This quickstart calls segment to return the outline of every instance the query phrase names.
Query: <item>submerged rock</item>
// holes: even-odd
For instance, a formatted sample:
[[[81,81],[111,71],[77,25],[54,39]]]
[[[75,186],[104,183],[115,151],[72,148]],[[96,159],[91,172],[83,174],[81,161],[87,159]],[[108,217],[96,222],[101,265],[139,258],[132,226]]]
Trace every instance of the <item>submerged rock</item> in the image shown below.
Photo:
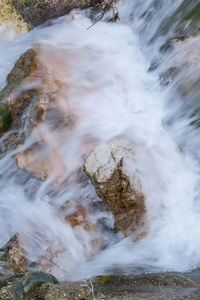
[[[86,254],[89,259],[94,255],[104,248],[105,244],[105,242],[99,228],[95,222],[91,220],[91,216],[94,212],[91,208],[87,207],[84,207],[82,203],[84,201],[74,201],[73,205],[70,203],[69,205],[65,205],[61,207],[62,214],[65,216],[65,220],[70,224],[76,233],[78,240],[81,240],[81,236],[84,232],[88,234],[87,244],[86,245],[83,241],[83,244],[86,250]]]
[[[132,149],[132,144],[124,140],[115,140],[98,146],[92,151],[86,160],[84,166],[84,170],[89,176],[96,189],[98,196],[102,198],[108,209],[111,210],[115,218],[116,226],[125,236],[129,236],[132,232],[137,231],[137,238],[138,238],[145,234],[146,214],[145,196],[142,191],[141,183],[139,177],[139,172],[137,169],[135,161],[135,155]]]
[[[62,1],[58,0],[47,0],[49,1],[43,0],[38,0],[34,1],[30,0],[11,0],[13,5],[16,9],[23,17],[25,21],[33,27],[37,26],[41,24],[50,19],[59,17],[68,13],[69,13],[72,9],[77,8],[83,9],[104,2],[103,0],[66,0]]]

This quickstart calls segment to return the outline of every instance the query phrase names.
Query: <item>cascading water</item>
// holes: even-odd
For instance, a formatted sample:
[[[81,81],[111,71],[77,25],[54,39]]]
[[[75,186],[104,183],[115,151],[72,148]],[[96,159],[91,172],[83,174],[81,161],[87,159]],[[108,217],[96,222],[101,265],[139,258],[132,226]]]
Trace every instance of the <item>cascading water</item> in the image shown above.
[[[23,237],[27,257],[33,262],[43,255],[42,269],[52,273],[61,279],[81,279],[122,268],[128,272],[187,271],[200,266],[200,246],[199,173],[198,154],[195,148],[198,146],[198,131],[190,126],[191,120],[181,113],[185,109],[176,87],[177,81],[170,87],[164,88],[159,84],[158,75],[165,67],[172,54],[166,54],[161,58],[159,49],[169,37],[169,31],[164,34],[159,34],[159,28],[164,20],[174,13],[183,1],[153,1],[147,0],[142,2],[125,0],[119,3],[120,19],[118,23],[99,22],[89,29],[91,22],[84,14],[75,19],[69,15],[52,22],[52,25],[38,28],[22,36],[7,41],[3,32],[0,47],[0,88],[6,85],[6,77],[21,54],[35,45],[39,48],[41,61],[52,80],[61,82],[56,97],[58,111],[64,112],[61,119],[70,114],[74,116],[75,122],[69,130],[58,120],[56,113],[36,128],[26,139],[24,145],[1,156],[0,165],[0,222],[1,228],[0,243],[1,247],[17,232]],[[121,234],[115,235],[109,230],[113,225],[113,218],[111,214],[98,207],[99,200],[92,185],[81,170],[86,156],[99,143],[108,141],[117,137],[126,138],[133,143],[146,202],[150,227],[147,236],[140,241],[134,242],[129,238],[122,238]],[[78,199],[85,207],[92,207],[88,216],[93,225],[104,223],[99,231],[93,231],[93,236],[81,227],[74,229],[65,220],[59,208],[68,203],[72,208]],[[16,157],[25,150],[30,149],[37,143],[43,146],[40,153],[33,156],[37,168],[48,156],[48,175],[43,182],[39,180],[38,170],[32,170],[35,176],[28,172],[19,169],[16,163]],[[102,240],[105,248],[95,256],[93,242],[98,243],[98,239]],[[160,65],[154,73],[148,73],[149,66],[157,56]],[[43,84],[40,73],[37,78],[30,83],[41,88]],[[5,139],[11,132],[1,136],[0,142],[3,149]],[[24,118],[30,118],[28,109]],[[26,125],[22,130],[26,137]],[[27,89],[25,84],[20,88]]]

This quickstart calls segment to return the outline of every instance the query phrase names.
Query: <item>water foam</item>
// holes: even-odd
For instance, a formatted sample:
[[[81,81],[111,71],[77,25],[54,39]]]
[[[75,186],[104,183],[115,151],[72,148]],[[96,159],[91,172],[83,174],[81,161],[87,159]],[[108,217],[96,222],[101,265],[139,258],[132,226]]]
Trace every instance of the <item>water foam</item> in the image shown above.
[[[27,242],[26,246],[27,256],[34,260],[53,243],[55,252],[60,251],[50,271],[59,278],[71,278],[78,279],[104,273],[119,267],[147,270],[165,270],[185,271],[199,266],[200,260],[199,248],[200,244],[199,234],[200,212],[194,205],[194,201],[198,195],[197,187],[199,170],[196,161],[191,155],[180,150],[163,126],[163,120],[170,109],[166,106],[167,93],[161,89],[157,81],[157,75],[150,75],[147,71],[149,64],[141,53],[140,45],[137,37],[129,25],[118,24],[99,22],[89,30],[90,21],[85,16],[72,20],[69,16],[62,18],[49,27],[39,28],[23,36],[4,43],[0,48],[1,86],[5,85],[6,76],[20,54],[33,45],[38,43],[44,51],[51,48],[54,53],[61,53],[63,62],[70,66],[70,76],[58,70],[62,67],[49,59],[49,71],[62,74],[61,83],[70,86],[69,94],[63,94],[58,97],[58,106],[64,110],[69,107],[72,112],[78,116],[75,126],[68,134],[57,128],[52,129],[51,123],[45,123],[45,128],[28,139],[24,147],[28,148],[37,141],[45,140],[52,151],[59,151],[62,163],[68,167],[70,161],[75,162],[75,170],[82,168],[84,157],[95,145],[119,136],[129,139],[133,143],[144,192],[146,197],[150,226],[149,233],[142,241],[136,242],[103,232],[108,247],[85,264],[91,251],[90,237],[84,230],[78,233],[65,222],[56,209],[67,201],[73,203],[77,198],[90,205],[98,200],[91,183],[84,178],[84,185],[75,181],[67,188],[52,192],[53,174],[43,183],[17,168],[14,155],[23,149],[18,149],[10,153],[0,161],[1,188],[0,193],[1,234],[0,241],[1,246],[15,233],[20,233]],[[110,227],[113,222],[112,217],[105,212],[96,211],[91,217],[96,224],[103,217],[111,220]],[[92,143],[83,156],[82,153],[85,137],[90,137]],[[63,173],[63,180],[71,176],[74,169]],[[27,188],[37,192],[27,193]]]

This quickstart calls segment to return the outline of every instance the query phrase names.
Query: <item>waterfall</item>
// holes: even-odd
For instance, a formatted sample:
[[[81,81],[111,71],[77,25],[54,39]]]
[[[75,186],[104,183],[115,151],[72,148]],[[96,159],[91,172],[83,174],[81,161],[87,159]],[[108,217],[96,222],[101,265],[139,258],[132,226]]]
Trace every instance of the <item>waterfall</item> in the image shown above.
[[[198,127],[190,124],[198,121],[198,116],[192,114],[198,107],[198,103],[184,69],[192,43],[197,46],[199,42],[197,37],[185,41],[183,45],[179,41],[173,52],[160,50],[171,38],[177,37],[176,26],[179,20],[181,5],[187,5],[189,13],[195,6],[194,0],[189,4],[185,1],[120,0],[118,6],[120,20],[114,24],[101,20],[93,26],[87,12],[76,12],[76,19],[72,13],[37,28],[23,35],[6,39],[4,33],[0,31],[0,86],[2,90],[6,85],[6,78],[21,54],[33,47],[38,51],[40,70],[29,82],[22,82],[16,94],[34,87],[56,96],[45,120],[34,126],[32,132],[26,125],[30,118],[32,110],[31,103],[23,114],[24,124],[19,134],[26,137],[23,143],[4,153],[5,141],[13,132],[6,132],[0,139],[1,154],[0,165],[0,246],[4,245],[13,235],[19,234],[22,238],[27,258],[31,261],[40,261],[39,268],[52,273],[60,279],[81,279],[118,270],[135,273],[169,271],[185,272],[200,266],[200,221]],[[95,146],[119,137],[127,138],[133,145],[147,206],[149,229],[147,235],[135,243],[130,237],[124,238],[120,233],[116,234],[112,230],[114,221],[111,213],[101,206],[102,202],[97,195],[92,184],[82,170],[85,158]],[[73,227],[62,212],[67,206],[67,214],[74,211],[77,205],[83,206],[87,213],[87,221],[95,227],[90,232],[79,226]],[[162,76],[169,68],[176,66],[180,71],[171,83],[164,85],[160,84]],[[198,61],[189,68],[188,76],[197,76]],[[186,27],[191,25],[186,21]]]

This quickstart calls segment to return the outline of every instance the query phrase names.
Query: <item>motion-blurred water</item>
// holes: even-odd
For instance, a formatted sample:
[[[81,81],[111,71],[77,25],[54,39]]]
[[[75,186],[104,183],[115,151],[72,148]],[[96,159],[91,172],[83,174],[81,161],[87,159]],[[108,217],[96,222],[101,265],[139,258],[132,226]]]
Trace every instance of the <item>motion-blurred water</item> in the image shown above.
[[[22,147],[8,153],[0,159],[0,246],[4,245],[16,232],[23,237],[28,258],[33,261],[48,253],[47,263],[43,265],[43,269],[52,273],[61,279],[81,279],[122,268],[132,272],[161,271],[186,271],[200,266],[200,226],[198,128],[190,125],[191,119],[188,112],[199,106],[196,100],[189,106],[190,95],[186,100],[179,90],[182,71],[172,84],[164,87],[159,83],[159,75],[177,62],[178,67],[184,63],[186,46],[176,52],[161,54],[159,49],[173,34],[176,21],[165,31],[162,25],[176,10],[183,1],[140,1],[122,0],[118,5],[120,20],[116,24],[100,21],[88,30],[91,22],[85,13],[74,19],[69,15],[56,20],[50,25],[38,28],[22,36],[8,40],[3,33],[0,42],[0,88],[6,85],[6,77],[21,54],[36,44],[41,50],[41,60],[52,79],[59,80],[61,86],[57,96],[57,109],[65,115],[72,114],[75,118],[75,123],[70,130],[63,128],[63,124],[56,125],[54,116],[37,127]],[[113,226],[113,218],[111,214],[97,207],[99,200],[92,185],[82,171],[83,162],[89,151],[98,144],[120,136],[132,141],[143,190],[146,197],[149,225],[149,233],[145,238],[137,242],[112,233],[109,229]],[[103,241],[105,249],[94,255],[93,248],[93,236],[81,227],[74,229],[64,219],[58,208],[67,203],[72,206],[79,200],[85,207],[93,207],[88,216],[92,223],[99,226],[99,238]],[[16,154],[26,149],[31,149],[35,143],[45,144],[45,153],[49,153],[52,167],[46,180],[42,182],[29,173],[18,168],[16,162]],[[153,72],[148,71],[153,61],[158,68]],[[43,78],[39,81],[32,83],[40,86]],[[0,141],[3,148],[5,135]],[[41,157],[46,156],[41,150]]]

